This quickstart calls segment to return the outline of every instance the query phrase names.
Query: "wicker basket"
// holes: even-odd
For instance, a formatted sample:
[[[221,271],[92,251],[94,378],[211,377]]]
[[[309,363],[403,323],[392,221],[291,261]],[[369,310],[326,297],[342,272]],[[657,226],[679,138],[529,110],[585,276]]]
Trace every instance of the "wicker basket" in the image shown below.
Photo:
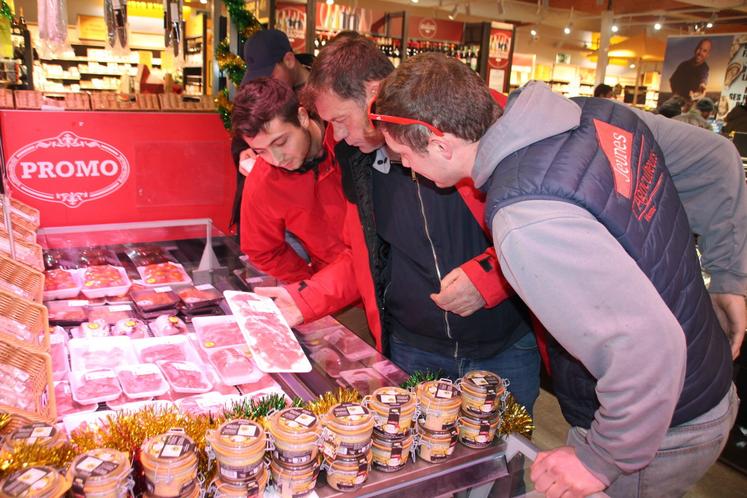
[[[16,339],[14,335],[0,331],[0,336],[5,337],[12,337],[18,341],[23,343],[31,349],[37,350],[41,352],[47,352],[50,350],[49,341],[49,331],[48,312],[46,306],[25,299],[15,294],[6,291],[0,290],[0,316],[11,319],[25,326],[29,330],[33,337],[30,342],[24,341],[20,339]]]
[[[15,261],[8,257],[0,255],[0,279],[8,283],[19,287],[28,292],[33,301],[42,304],[45,279],[44,274],[18,262]]]
[[[32,390],[31,395],[35,401],[35,409],[31,411],[23,410],[16,407],[0,404],[0,409],[12,415],[10,426],[5,428],[5,432],[9,431],[31,421],[43,421],[49,423],[54,423],[56,416],[56,405],[54,395],[54,389],[52,373],[52,364],[50,354],[30,349],[25,343],[4,335],[0,337],[0,363],[17,368],[27,373],[30,377]]]
[[[40,211],[37,209],[14,198],[11,198],[11,207],[13,212],[20,218],[24,219],[29,224],[29,228],[33,230],[39,229],[40,221]],[[0,194],[0,200],[4,200],[4,196]]]
[[[14,240],[16,251],[16,256],[15,260],[20,262],[40,271],[44,271],[43,250],[39,244],[26,241],[17,237]],[[0,229],[0,255],[11,256],[10,249],[9,235],[4,229]]]
[[[165,111],[190,112],[214,112],[216,109],[214,98],[210,96],[186,96],[171,93],[167,94],[160,94],[159,97],[161,105],[161,109]]]
[[[82,93],[65,93],[64,98],[64,105],[67,110],[91,110],[91,105],[90,101],[89,94],[81,92]]]
[[[41,109],[43,97],[42,92],[33,90],[15,90],[14,93],[16,109]]]
[[[153,94],[140,94],[132,95],[112,93],[95,93],[91,95],[91,105],[93,110],[100,111],[128,111],[132,110],[147,111],[159,111],[160,107],[158,101],[158,96]]]
[[[14,107],[13,91],[8,89],[0,89],[0,108],[5,109],[13,109]]]

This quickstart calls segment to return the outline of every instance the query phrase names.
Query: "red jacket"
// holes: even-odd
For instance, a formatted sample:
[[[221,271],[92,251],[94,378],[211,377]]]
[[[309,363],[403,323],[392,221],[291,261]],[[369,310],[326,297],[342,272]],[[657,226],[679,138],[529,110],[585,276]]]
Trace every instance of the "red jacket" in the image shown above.
[[[328,157],[318,165],[318,176],[310,171],[301,174],[289,172],[270,165],[259,157],[245,182],[241,211],[241,249],[247,255],[254,266],[280,280],[291,282],[308,278],[322,268],[334,261],[346,247],[342,239],[342,231],[346,210],[346,202],[342,191],[340,169],[334,156],[334,143],[330,127],[330,132],[325,133],[323,146]],[[295,252],[285,240],[286,231],[291,232],[301,243],[311,259],[310,265]]]
[[[382,334],[380,317],[375,295],[374,285],[370,270],[368,250],[365,242],[363,230],[356,205],[348,202],[344,227],[345,250],[340,253],[335,261],[310,278],[298,283],[285,286],[304,316],[304,322],[312,321],[353,303],[360,298],[363,302],[368,323],[378,349],[382,350]],[[494,248],[490,247],[483,253],[471,259],[460,266],[486,301],[486,307],[492,307],[500,303],[513,293],[501,272]],[[456,187],[482,229],[489,233],[484,221],[484,196],[469,179],[464,181]]]

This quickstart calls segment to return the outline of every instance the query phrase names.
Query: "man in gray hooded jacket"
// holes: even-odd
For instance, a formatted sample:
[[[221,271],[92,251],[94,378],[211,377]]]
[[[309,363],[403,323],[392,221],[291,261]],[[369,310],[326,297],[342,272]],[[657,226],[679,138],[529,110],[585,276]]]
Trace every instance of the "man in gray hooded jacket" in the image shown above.
[[[371,119],[380,122],[389,147],[401,155],[404,165],[446,187],[469,176],[488,193],[486,216],[505,277],[549,331],[553,376],[563,412],[572,425],[567,446],[541,453],[531,469],[536,488],[550,497],[586,496],[603,489],[612,496],[679,496],[695,483],[717,458],[734,421],[738,401],[731,381],[731,356],[738,354],[746,323],[744,298],[747,288],[747,199],[740,159],[732,144],[717,135],[601,99],[566,100],[539,83],[531,83],[511,96],[501,117],[481,79],[458,62],[436,54],[425,54],[406,61],[382,84]],[[703,265],[711,275],[710,300],[702,281],[690,232],[698,233]]]

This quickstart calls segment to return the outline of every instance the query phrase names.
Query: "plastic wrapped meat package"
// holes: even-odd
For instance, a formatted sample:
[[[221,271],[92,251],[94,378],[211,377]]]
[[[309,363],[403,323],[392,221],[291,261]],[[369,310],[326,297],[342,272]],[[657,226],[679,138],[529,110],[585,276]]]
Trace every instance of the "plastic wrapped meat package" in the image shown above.
[[[400,385],[409,379],[409,375],[388,359],[382,359],[384,360],[373,363],[372,367],[389,381],[389,385]]]
[[[121,395],[122,391],[115,372],[112,369],[102,369],[83,371],[75,371],[70,374],[70,381],[74,400],[81,404],[92,404],[115,399]]]
[[[67,346],[67,333],[60,327],[55,327],[50,334],[50,354],[52,362],[53,380],[57,381],[65,379],[70,369],[69,366]]]
[[[48,310],[48,315],[50,322],[66,325],[76,325],[86,321],[88,317],[86,307],[88,304],[88,300],[66,300],[64,301],[50,301],[45,303]]]
[[[308,335],[300,335],[299,340],[307,349],[313,352],[322,349],[331,347],[331,345],[336,343],[345,333],[345,328],[329,328],[327,329],[320,329],[307,334]]]
[[[237,394],[222,394],[218,392],[207,392],[209,393],[195,395],[184,397],[176,401],[175,404],[180,411],[184,413],[190,413],[194,415],[210,413],[215,416],[221,415],[225,409],[229,408],[235,403],[239,401],[241,397]]]
[[[77,255],[77,266],[81,268],[95,266],[104,266],[108,265],[113,266],[121,266],[121,262],[117,256],[115,251],[102,247],[88,247],[80,250]]]
[[[31,292],[28,291],[17,285],[10,283],[0,277],[0,290],[2,290],[16,295],[28,300],[34,300],[34,297]],[[50,299],[47,298],[45,293],[45,299]]]
[[[192,286],[181,289],[177,291],[177,295],[184,305],[185,308],[189,310],[202,308],[216,304],[222,300],[223,296],[216,288],[209,284],[201,284],[203,285]]]
[[[335,348],[343,354],[346,359],[355,361],[359,361],[375,355],[377,354],[376,350],[350,331],[347,331],[333,341],[329,341]]]
[[[191,284],[192,280],[186,272],[181,264],[169,261],[162,263],[152,264],[145,266],[138,266],[137,269],[141,277],[143,285],[150,286],[177,285],[184,285]]]
[[[255,382],[259,380],[265,373],[258,369],[247,347],[242,347],[235,347],[223,348],[208,352],[209,361],[218,373],[222,381],[228,385],[237,385]]]
[[[134,339],[139,338],[144,338],[149,336],[149,328],[143,321],[135,318],[125,318],[117,321],[111,328],[110,332],[112,336],[127,336]]]
[[[144,398],[132,399],[123,394],[123,395],[114,400],[106,402],[106,406],[112,410],[121,411],[128,411],[137,412],[147,407],[151,407],[157,410],[165,410],[174,408],[174,405],[172,401]]]
[[[352,365],[343,358],[340,353],[330,348],[324,347],[311,352],[310,356],[314,363],[318,366],[330,377],[338,378],[342,370],[348,368],[353,368],[360,365]]]
[[[124,268],[120,266],[104,265],[98,266],[91,266],[82,270],[82,292],[87,298],[91,299],[109,296],[120,296],[126,294],[132,284]]]
[[[157,361],[156,363],[161,370],[174,391],[180,393],[203,393],[211,390],[213,386],[208,377],[203,366],[189,361]]]
[[[104,337],[92,339],[71,339],[68,343],[71,362],[71,370],[75,372],[105,368],[115,368],[121,365],[137,363],[131,342],[130,337]]]
[[[71,329],[71,334],[73,338],[80,338],[87,339],[103,337],[110,337],[110,328],[106,321],[99,319],[83,322],[80,326]]]
[[[14,336],[22,341],[31,342],[34,340],[34,335],[28,327],[22,323],[8,317],[0,316],[0,331]]]
[[[124,393],[131,398],[149,398],[162,395],[169,391],[169,387],[160,370],[155,364],[135,364],[122,366],[117,369],[117,377]]]
[[[32,381],[30,375],[26,372],[18,368],[8,364],[0,364],[0,404],[17,408],[22,410],[33,411],[36,405],[37,400],[34,399]]]
[[[349,370],[341,372],[337,383],[344,387],[351,387],[357,390],[363,395],[371,393],[377,389],[389,385],[389,381],[372,368],[363,368],[361,369]]]
[[[44,288],[43,296],[45,300],[68,299],[75,298],[80,293],[82,286],[78,272],[74,270],[56,269],[45,271]]]
[[[133,340],[132,344],[137,356],[141,363],[154,363],[159,360],[172,361],[199,361],[199,358],[185,336],[173,336],[169,337],[158,337]]]
[[[344,328],[339,322],[330,316],[326,316],[312,322],[298,325],[293,328],[304,336],[321,330]]]
[[[55,400],[57,412],[57,417],[61,418],[66,415],[73,413],[88,413],[96,411],[99,405],[95,403],[89,404],[81,404],[75,401],[72,396],[72,391],[68,381],[61,381],[54,384]]]
[[[183,334],[187,332],[187,326],[180,318],[174,315],[165,314],[160,316],[150,323],[150,327],[156,337],[170,336]]]
[[[307,372],[311,370],[311,366],[301,347],[272,299],[250,293],[231,291],[225,291],[224,294],[231,309],[253,354],[253,358],[261,370],[268,372]]]
[[[127,304],[116,304],[118,305],[104,306],[89,306],[87,312],[89,321],[94,320],[102,320],[108,324],[113,324],[120,320],[130,318],[135,318],[136,315],[131,305]]]
[[[130,296],[135,304],[139,309],[147,312],[166,309],[174,309],[179,302],[179,298],[176,293],[172,290],[170,286],[164,286],[162,287],[148,288],[130,291]]]
[[[215,316],[213,317],[195,317],[192,322],[201,348],[208,350],[226,347],[233,347],[247,344],[234,316]]]
[[[158,246],[145,246],[139,245],[139,246],[128,249],[126,254],[136,267],[162,263],[170,261],[175,262],[174,258],[170,255],[166,249]]]

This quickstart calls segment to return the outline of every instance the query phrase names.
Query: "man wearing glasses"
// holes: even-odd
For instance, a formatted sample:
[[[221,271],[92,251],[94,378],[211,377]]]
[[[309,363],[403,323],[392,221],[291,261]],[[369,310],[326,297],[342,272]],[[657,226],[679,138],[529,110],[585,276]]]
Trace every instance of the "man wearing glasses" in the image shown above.
[[[539,356],[527,309],[505,284],[483,220],[484,199],[469,180],[453,188],[441,188],[407,169],[385,149],[383,136],[373,125],[367,115],[380,81],[392,72],[393,66],[371,41],[361,37],[339,39],[322,50],[316,60],[306,88],[319,115],[332,126],[338,144],[334,150],[341,167],[343,187],[349,204],[345,222],[349,248],[338,260],[309,279],[284,287],[257,291],[274,297],[291,324],[313,320],[346,305],[360,293],[377,347],[407,372],[441,369],[453,379],[472,369],[490,370],[509,380],[511,392],[530,412],[539,391]]]
[[[724,446],[739,404],[731,378],[731,359],[738,354],[746,326],[744,294],[747,289],[747,199],[740,159],[732,144],[713,133],[635,110],[605,99],[585,98],[570,100],[552,93],[546,85],[534,81],[512,94],[504,111],[495,106],[483,81],[459,63],[437,54],[423,54],[405,62],[380,86],[375,115],[390,148],[400,154],[404,164],[444,188],[470,177],[487,192],[486,216],[505,277],[551,334],[550,353],[555,391],[566,419],[571,423],[567,446],[540,453],[530,473],[537,489],[549,497],[579,498],[602,490],[614,497],[680,496],[706,472]],[[711,274],[710,295],[703,282],[692,231],[700,235],[704,266]]]

